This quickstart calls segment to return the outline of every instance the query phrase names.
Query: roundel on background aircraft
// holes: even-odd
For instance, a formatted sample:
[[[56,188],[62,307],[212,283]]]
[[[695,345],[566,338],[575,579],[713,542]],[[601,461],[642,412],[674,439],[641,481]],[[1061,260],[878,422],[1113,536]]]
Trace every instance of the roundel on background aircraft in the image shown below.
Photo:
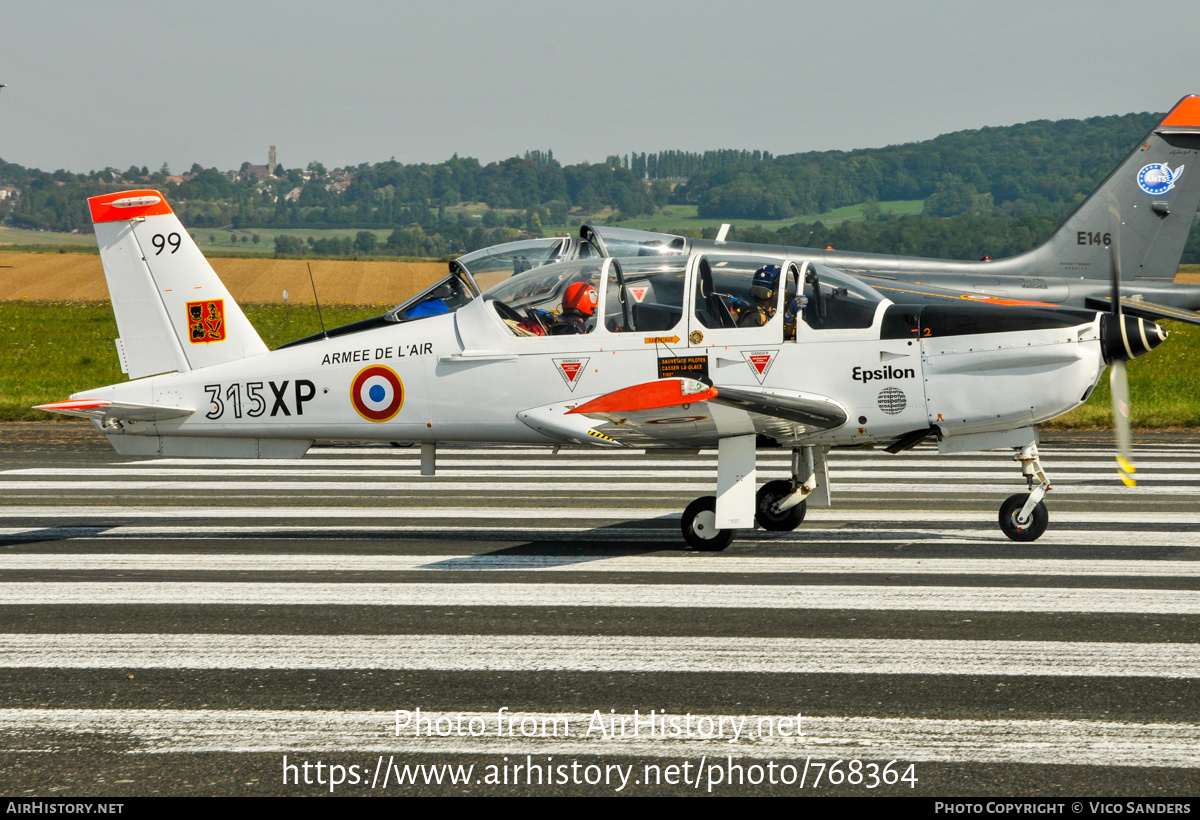
[[[372,365],[360,370],[352,382],[350,393],[353,406],[360,416],[372,422],[385,422],[395,417],[402,407],[404,400],[404,391],[402,381],[392,369],[382,365]]]

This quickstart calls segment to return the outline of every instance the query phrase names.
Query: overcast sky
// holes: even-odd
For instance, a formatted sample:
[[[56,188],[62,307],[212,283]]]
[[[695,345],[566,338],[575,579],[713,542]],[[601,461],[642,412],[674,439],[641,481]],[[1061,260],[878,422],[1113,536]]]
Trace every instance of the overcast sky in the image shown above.
[[[1165,110],[1187,93],[1200,93],[1200,2],[1054,2],[1050,0],[971,2],[736,2],[519,0],[407,2],[205,0],[194,3],[0,0],[0,115],[0,158],[26,166],[77,171],[168,163],[176,173],[196,163],[226,169],[265,162],[269,143],[289,169],[317,159],[329,167],[387,160],[439,162],[456,152],[489,162],[536,148],[551,149],[562,162],[601,161],[607,154],[674,149],[764,149],[776,154],[885,145],[924,139],[950,131],[1028,121]]]

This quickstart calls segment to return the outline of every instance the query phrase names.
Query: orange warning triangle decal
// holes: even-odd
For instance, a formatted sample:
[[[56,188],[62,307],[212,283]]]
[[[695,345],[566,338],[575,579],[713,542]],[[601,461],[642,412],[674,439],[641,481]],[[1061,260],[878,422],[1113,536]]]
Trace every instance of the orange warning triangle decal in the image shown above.
[[[553,359],[556,368],[566,384],[572,392],[582,377],[589,359],[587,358],[574,358],[568,359],[565,358],[561,359]]]
[[[743,355],[759,383],[762,384],[779,350],[757,350],[744,352]]]

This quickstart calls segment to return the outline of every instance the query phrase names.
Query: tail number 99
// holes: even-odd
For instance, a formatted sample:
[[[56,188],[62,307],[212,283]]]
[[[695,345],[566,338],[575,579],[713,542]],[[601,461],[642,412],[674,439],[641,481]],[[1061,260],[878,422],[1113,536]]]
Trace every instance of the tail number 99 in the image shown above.
[[[161,254],[169,243],[171,247],[170,254],[174,254],[181,247],[181,237],[177,232],[173,232],[165,236],[162,234],[155,234],[152,238],[152,243],[156,249],[156,256]]]

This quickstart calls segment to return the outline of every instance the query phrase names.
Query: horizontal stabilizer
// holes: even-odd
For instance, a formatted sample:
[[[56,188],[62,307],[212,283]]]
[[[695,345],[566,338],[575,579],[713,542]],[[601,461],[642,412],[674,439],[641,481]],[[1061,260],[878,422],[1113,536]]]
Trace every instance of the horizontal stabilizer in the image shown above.
[[[1167,319],[1200,326],[1200,313],[1184,309],[1134,299],[1122,298],[1120,302],[1122,311],[1132,316],[1153,320]],[[1090,296],[1086,298],[1085,305],[1090,309],[1105,311],[1112,311],[1112,297]]]
[[[158,421],[188,416],[196,411],[192,408],[169,406],[132,404],[95,399],[76,399],[35,406],[33,409],[102,421],[116,420],[145,421]]]

